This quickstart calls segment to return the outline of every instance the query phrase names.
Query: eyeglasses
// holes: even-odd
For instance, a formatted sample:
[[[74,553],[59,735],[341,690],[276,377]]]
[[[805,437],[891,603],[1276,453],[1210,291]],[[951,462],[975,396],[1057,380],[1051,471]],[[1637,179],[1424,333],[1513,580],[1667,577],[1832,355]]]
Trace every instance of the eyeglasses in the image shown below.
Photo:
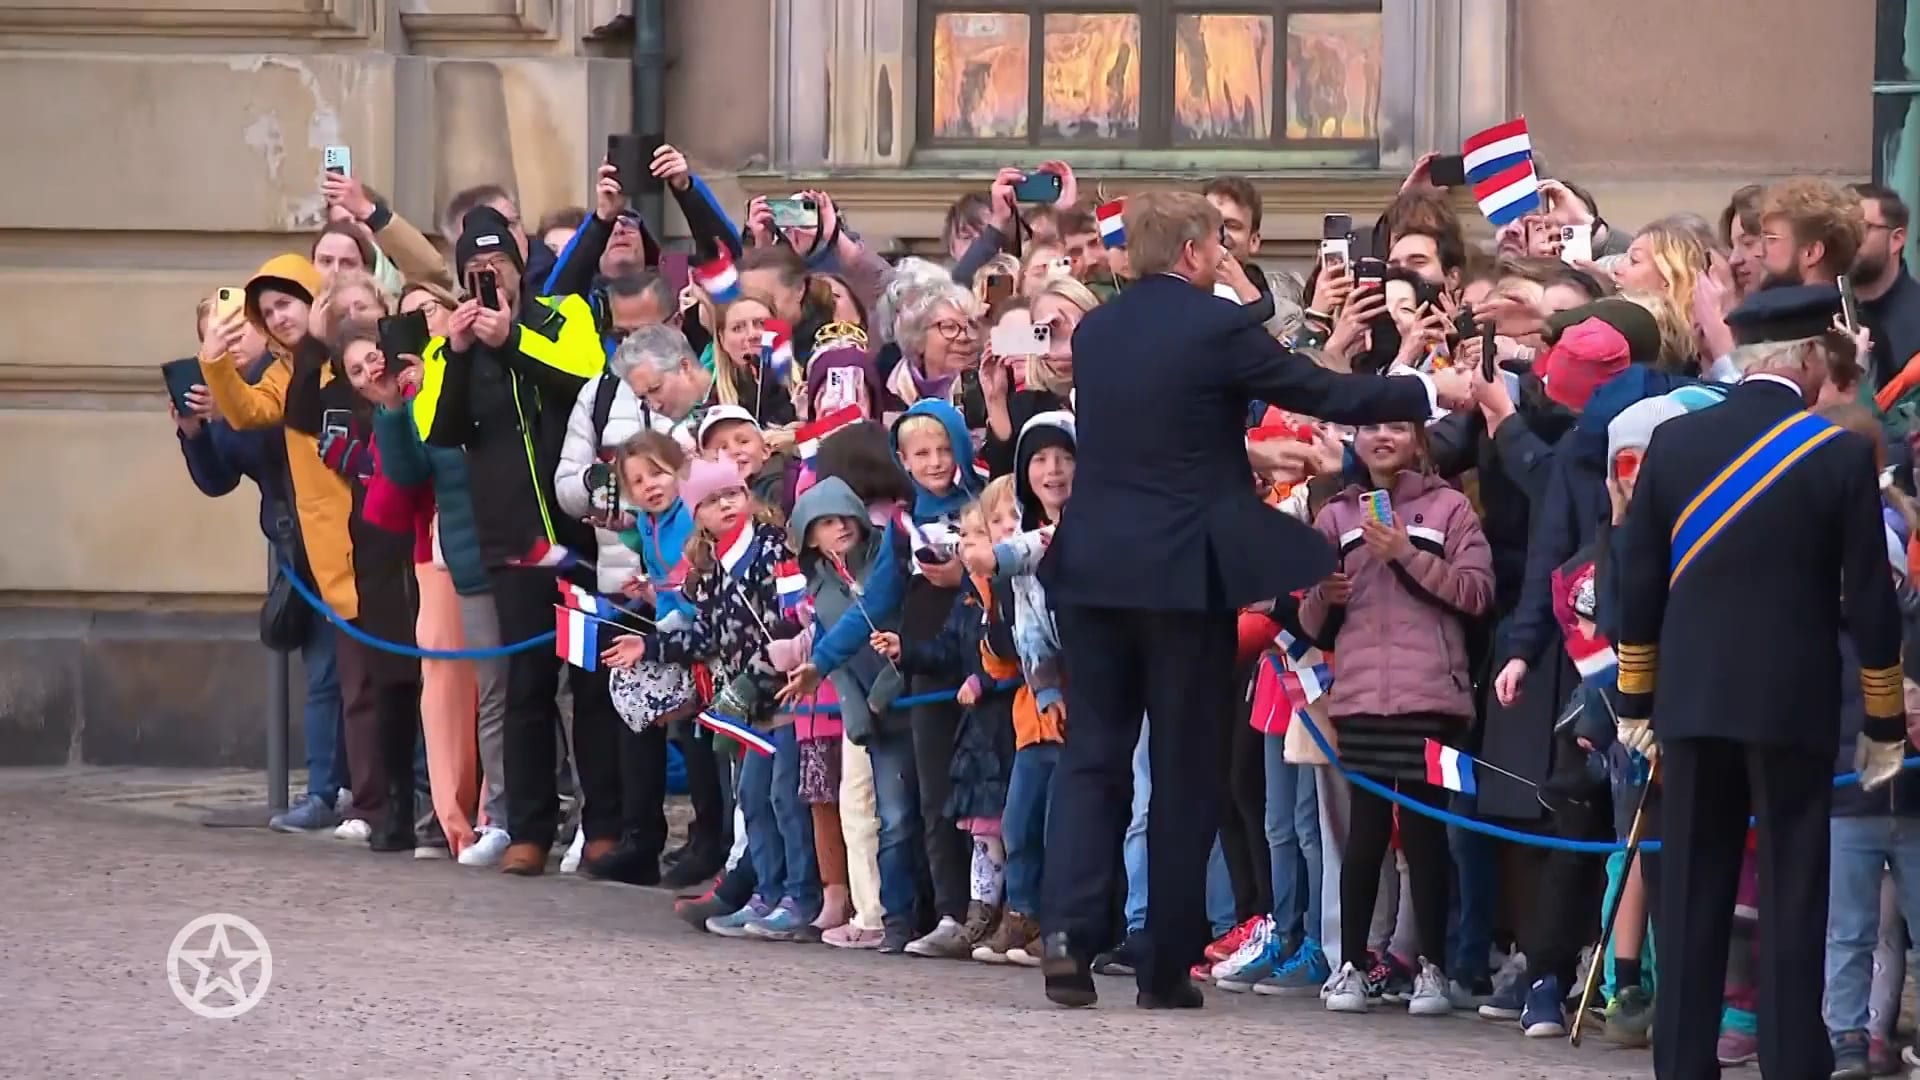
[[[977,321],[949,320],[937,320],[932,326],[945,340],[951,342],[979,337],[980,325]]]
[[[1874,222],[1869,221],[1864,223],[1866,229],[1870,231],[1877,229],[1884,230],[1889,232],[1893,231],[1894,227],[1886,223]]]

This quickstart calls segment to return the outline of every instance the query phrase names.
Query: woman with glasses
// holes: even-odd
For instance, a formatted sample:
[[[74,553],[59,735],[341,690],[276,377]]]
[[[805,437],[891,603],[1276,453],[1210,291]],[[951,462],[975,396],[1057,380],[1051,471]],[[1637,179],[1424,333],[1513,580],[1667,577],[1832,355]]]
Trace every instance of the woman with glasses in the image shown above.
[[[960,374],[978,364],[987,336],[978,302],[969,289],[948,280],[931,283],[903,298],[893,336],[902,356],[887,378],[888,413],[898,413],[926,398],[956,402],[959,398]]]

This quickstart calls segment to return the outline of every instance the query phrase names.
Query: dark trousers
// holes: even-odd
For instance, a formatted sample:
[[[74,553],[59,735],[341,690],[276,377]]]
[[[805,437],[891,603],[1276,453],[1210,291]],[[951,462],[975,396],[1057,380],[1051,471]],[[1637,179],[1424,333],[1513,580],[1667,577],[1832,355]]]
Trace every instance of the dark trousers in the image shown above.
[[[1793,747],[1758,746],[1715,738],[1674,738],[1662,742],[1661,884],[1654,928],[1661,951],[1655,1027],[1661,1033],[1654,1046],[1656,1075],[1664,1080],[1698,1080],[1720,1076],[1715,1050],[1726,983],[1729,944],[1750,813],[1757,821],[1760,914],[1763,921],[1757,974],[1759,1071],[1770,1080],[1808,1080],[1830,1076],[1834,1060],[1821,1014],[1828,901],[1832,753]]]
[[[1548,849],[1540,862],[1530,917],[1522,933],[1521,945],[1528,960],[1527,983],[1548,976],[1556,978],[1563,992],[1572,990],[1580,951],[1598,938],[1606,880],[1606,856]],[[1552,805],[1547,833],[1570,841],[1612,841],[1616,839],[1612,796],[1604,784],[1587,784],[1581,798],[1549,796]],[[1567,742],[1555,750],[1556,769],[1568,773],[1583,773],[1585,753]]]
[[[664,725],[651,724],[637,734],[616,719],[621,803],[621,835],[624,842],[656,858],[664,847],[669,832],[664,807],[667,771],[667,735]]]
[[[1220,838],[1235,902],[1235,922],[1274,912],[1271,852],[1266,836],[1265,736],[1246,722],[1250,703],[1243,700],[1228,738],[1223,741],[1228,751],[1225,766],[1225,786],[1230,796],[1223,808]],[[1236,672],[1236,685],[1246,686],[1249,681]]]
[[[387,799],[386,811],[403,810],[408,814],[407,820],[392,822],[394,828],[412,827],[412,796],[414,789],[414,759],[420,731],[420,685],[417,679],[411,682],[401,681],[376,686],[374,692],[374,709],[377,720],[380,765]],[[405,804],[399,808],[393,805],[397,798]]]
[[[351,808],[341,807],[342,815],[376,823],[383,819],[386,805],[386,780],[381,758],[380,722],[376,707],[377,695],[374,674],[375,660],[371,648],[343,632],[336,631],[335,658],[342,704],[342,752],[345,758],[353,799]]]
[[[504,742],[509,834],[513,842],[551,848],[559,826],[557,777],[560,722],[555,699],[563,667],[566,671],[573,697],[574,756],[583,798],[582,827],[589,842],[619,836],[622,810],[619,732],[625,728],[610,703],[605,671],[587,672],[567,664],[545,648],[515,652],[509,660]],[[489,572],[503,641],[510,645],[551,631],[554,625],[555,579],[552,571],[534,568],[499,568]]]
[[[1042,923],[1048,932],[1065,932],[1076,952],[1087,955],[1111,938],[1111,903],[1121,880],[1120,842],[1131,814],[1131,760],[1144,714],[1150,718],[1148,750],[1152,785],[1148,816],[1148,905],[1143,962],[1136,967],[1139,987],[1158,992],[1182,983],[1210,938],[1205,902],[1205,870],[1220,820],[1222,744],[1233,712],[1235,624],[1233,613],[1169,612],[1068,606],[1058,616],[1066,664],[1069,732],[1057,773],[1048,822],[1042,892]]]
[[[679,746],[685,766],[689,797],[694,817],[689,829],[689,842],[710,850],[724,850],[731,834],[730,819],[719,763],[710,735],[688,719],[673,723],[673,741]]]
[[[912,710],[912,741],[928,870],[931,880],[935,915],[965,920],[970,898],[971,862],[971,840],[944,811],[952,791],[951,770],[962,710],[950,702],[916,706]],[[918,695],[946,689],[950,679],[914,677],[909,692]]]
[[[1390,858],[1395,815],[1394,803],[1356,785],[1351,788],[1348,836],[1341,863],[1340,895],[1343,962],[1351,962],[1362,971],[1371,919],[1377,901],[1384,860]],[[1426,960],[1443,969],[1451,866],[1444,823],[1408,810],[1399,814],[1401,849],[1405,853],[1419,951]],[[1372,777],[1406,797],[1436,808],[1446,808],[1449,794],[1443,789],[1421,781]]]

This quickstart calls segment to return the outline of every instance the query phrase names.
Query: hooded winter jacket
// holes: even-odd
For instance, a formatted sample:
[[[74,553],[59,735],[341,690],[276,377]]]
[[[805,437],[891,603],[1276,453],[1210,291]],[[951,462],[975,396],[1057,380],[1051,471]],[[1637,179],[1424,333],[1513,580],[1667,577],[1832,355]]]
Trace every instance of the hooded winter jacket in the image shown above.
[[[860,537],[843,562],[856,581],[868,574],[889,542],[887,532],[873,526],[867,507],[843,480],[831,476],[808,488],[795,502],[788,527],[789,545],[799,551],[798,562],[807,580],[807,595],[813,610],[815,647],[810,660],[835,685],[847,737],[860,746],[890,718],[868,707],[870,698],[890,699],[898,694],[899,673],[870,648],[869,638],[874,629],[897,630],[897,617],[876,612],[869,596],[857,597],[829,560],[805,542],[811,526],[824,517],[843,516],[859,522]],[[827,631],[843,624],[848,631],[836,636]],[[904,726],[904,714],[892,721]]]
[[[1025,680],[1033,692],[1037,707],[1044,711],[1063,699],[1064,676],[1060,666],[1060,638],[1046,594],[1032,567],[1022,567],[1023,572],[1011,576],[1015,610],[1015,642]],[[1014,485],[1025,529],[1038,529],[1050,524],[1037,495],[1032,488],[1028,476],[1030,460],[1045,447],[1064,445],[1070,454],[1076,445],[1073,415],[1062,410],[1037,414],[1024,425],[1016,443]]]
[[[293,371],[295,348],[325,349],[308,337],[290,347],[267,334],[273,361],[252,385],[241,376],[237,359],[231,355],[201,364],[203,378],[222,416],[236,431],[282,426],[301,537],[315,585],[322,598],[340,617],[352,619],[359,613],[348,524],[352,511],[352,496],[346,480],[323,463],[314,436],[284,427],[287,391]],[[269,289],[311,300],[321,292],[322,276],[307,258],[289,253],[268,260],[246,284],[245,314],[265,334],[266,327],[260,311],[260,295]]]

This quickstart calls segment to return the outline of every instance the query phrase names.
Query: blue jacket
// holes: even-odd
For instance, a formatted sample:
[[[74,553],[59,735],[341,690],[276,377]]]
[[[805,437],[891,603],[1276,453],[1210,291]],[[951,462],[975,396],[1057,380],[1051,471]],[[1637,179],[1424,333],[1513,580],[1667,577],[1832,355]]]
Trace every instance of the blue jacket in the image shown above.
[[[900,425],[909,417],[932,416],[945,426],[952,448],[958,480],[944,495],[931,492],[909,477],[916,495],[911,517],[916,524],[925,524],[941,519],[954,517],[985,488],[985,482],[972,467],[974,456],[971,435],[959,410],[947,402],[939,399],[923,399],[912,406],[894,424],[889,434],[889,443],[897,461],[900,455],[898,436]]]
[[[191,439],[175,430],[191,480],[204,495],[217,498],[234,491],[244,477],[255,483],[261,495],[259,522],[263,534],[270,542],[277,542],[275,502],[286,500],[287,484],[278,460],[274,443],[284,447],[284,438],[277,429],[237,431],[223,420],[217,419],[203,424],[199,433]],[[270,353],[247,367],[241,374],[249,384],[256,383],[272,361]]]
[[[657,515],[641,512],[636,515],[635,527],[621,532],[621,542],[639,554],[646,577],[655,587],[657,621],[664,621],[677,612],[692,620],[696,613],[680,590],[664,586],[678,574],[683,577],[686,571],[685,550],[695,527],[694,516],[681,500],[677,499],[664,513]]]

